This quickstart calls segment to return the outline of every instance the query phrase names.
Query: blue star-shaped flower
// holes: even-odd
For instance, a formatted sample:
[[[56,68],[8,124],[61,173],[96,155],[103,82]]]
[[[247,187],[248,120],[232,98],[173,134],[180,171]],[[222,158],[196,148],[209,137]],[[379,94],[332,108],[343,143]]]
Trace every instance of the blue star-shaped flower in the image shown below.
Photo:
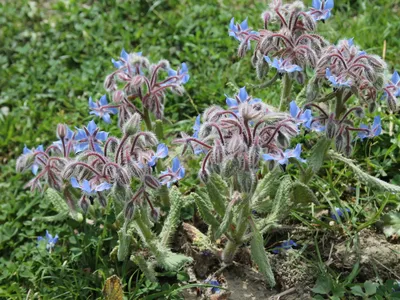
[[[336,215],[340,218],[345,216],[345,212],[350,213],[350,209],[348,208],[341,208],[335,207],[334,209],[336,213],[336,214],[333,211],[331,214],[331,218],[335,220],[336,222],[337,220],[337,219]]]
[[[296,105],[295,101],[291,101],[293,102],[290,102],[290,113],[291,115],[295,120],[297,124],[304,124],[307,129],[311,129],[312,115],[312,113],[310,109],[306,109],[303,113],[302,110]]]
[[[181,179],[185,176],[185,169],[180,163],[179,159],[176,156],[172,161],[172,168],[168,167],[166,171],[162,171],[160,177],[162,185],[167,184],[168,189],[174,182],[175,182]]]
[[[234,18],[232,18],[229,25],[229,36],[234,37],[237,41],[241,42],[245,40],[249,35],[257,35],[260,34],[256,31],[250,31],[248,24],[247,17],[242,23],[238,24],[235,25]],[[247,45],[247,50],[250,50],[251,47],[250,40],[248,40]]]
[[[291,72],[299,71],[299,72],[303,70],[300,66],[293,64],[292,64],[288,61],[281,58],[281,59],[274,58],[272,62],[268,56],[264,56],[265,61],[272,67],[277,69],[279,73],[293,73]]]
[[[242,22],[240,24],[236,24],[235,26],[234,19],[235,18],[232,18],[229,25],[229,36],[231,36],[235,38],[237,40],[241,42],[242,40],[240,33],[245,32],[248,30],[248,23],[247,18]]]
[[[240,104],[245,102],[249,102],[249,104],[254,104],[262,101],[260,100],[262,99],[254,98],[254,99],[249,96],[247,92],[245,87],[241,87],[237,95],[235,95],[235,98],[231,98],[225,95],[227,97],[226,100],[228,107],[233,108],[237,108]]]
[[[91,109],[90,114],[94,114],[100,117],[107,123],[111,123],[110,113],[111,114],[116,114],[118,113],[118,109],[114,107],[109,107],[106,95],[103,95],[100,99],[99,101],[93,102],[92,98],[90,96],[89,101],[89,108]]]
[[[112,186],[113,185],[107,182],[104,182],[98,185],[92,185],[88,180],[84,179],[81,185],[75,177],[71,177],[70,181],[72,186],[75,188],[81,189],[84,193],[88,195],[92,195],[96,193],[96,192],[100,192],[111,189]]]
[[[44,152],[44,148],[43,145],[39,145],[36,149],[30,149],[26,147],[26,145],[25,144],[23,151],[23,153],[24,155],[29,154],[34,154],[36,152]],[[36,157],[35,160],[31,168],[33,174],[36,176],[40,166],[37,162],[37,161]]]
[[[164,158],[168,156],[168,147],[164,144],[163,143],[158,145],[156,153],[152,156],[150,161],[148,163],[149,166],[154,166],[157,162],[158,159],[160,159]]]
[[[288,149],[283,152],[270,154],[263,154],[263,159],[266,161],[272,161],[270,160],[276,161],[280,164],[285,166],[288,162],[289,158],[295,158],[301,162],[305,162],[305,160],[300,157],[301,153],[301,144],[297,144],[297,146],[293,149]]]
[[[390,82],[386,84],[385,88],[391,89],[389,90],[392,92],[393,92],[394,97],[399,97],[400,95],[400,76],[397,71],[393,71],[395,72],[392,74]],[[385,89],[384,92],[383,98],[387,98],[388,96],[388,94]]]
[[[179,78],[179,80],[178,80],[181,84],[185,84],[189,81],[190,77],[186,63],[182,63],[181,66],[181,68],[176,71],[170,68],[169,70],[168,68],[168,76],[171,77],[178,76]]]
[[[40,242],[44,240],[48,243],[46,243],[46,248],[48,251],[52,251],[54,249],[55,245],[57,242],[59,238],[57,234],[56,234],[54,238],[46,229],[46,234],[44,239],[42,236],[40,236],[37,238],[38,242]]]
[[[120,56],[120,60],[117,61],[113,59],[111,60],[114,66],[114,67],[118,69],[128,64],[129,64],[129,59],[130,55],[124,50],[126,49],[122,49]],[[142,56],[142,52],[137,52],[136,55],[141,56]]]
[[[362,141],[365,138],[372,138],[377,136],[381,134],[382,130],[381,121],[381,119],[379,115],[378,115],[376,116],[375,117],[372,126],[370,126],[363,124],[360,125],[360,128],[369,130],[369,132],[363,131],[358,132],[358,135]]]
[[[218,287],[222,285],[218,282],[220,281],[214,280],[206,280],[205,283],[216,286],[211,288],[211,293],[214,294],[220,293],[221,289]]]
[[[274,254],[278,254],[283,250],[288,250],[293,248],[291,247],[295,247],[298,245],[292,240],[287,240],[289,241],[285,241],[279,246],[275,247],[272,251]]]
[[[326,70],[326,77],[333,87],[337,88],[346,87],[350,88],[352,84],[352,80],[351,79],[347,79],[343,77],[338,77],[332,74],[331,70],[328,67]]]
[[[320,20],[324,21],[331,17],[331,10],[333,9],[334,5],[334,0],[313,0],[312,3],[312,7],[310,13],[314,19],[316,21]]]
[[[102,153],[102,150],[100,146],[100,143],[106,140],[108,136],[108,133],[103,131],[99,131],[99,129],[93,120],[88,123],[88,126],[81,129],[77,128],[78,132],[74,139],[78,142],[75,146],[75,152],[78,153],[83,151],[87,149],[98,152],[98,153]]]

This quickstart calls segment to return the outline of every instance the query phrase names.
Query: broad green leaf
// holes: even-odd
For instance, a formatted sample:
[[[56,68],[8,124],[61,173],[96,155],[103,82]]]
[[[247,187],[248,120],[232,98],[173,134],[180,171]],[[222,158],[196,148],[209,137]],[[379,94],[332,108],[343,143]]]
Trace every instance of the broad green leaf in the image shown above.
[[[264,242],[263,238],[261,234],[257,229],[254,223],[251,220],[251,226],[253,234],[253,237],[250,243],[251,247],[251,254],[252,258],[257,265],[260,271],[264,276],[269,286],[272,287],[276,284],[273,272],[272,271],[267,254],[264,247]]]
[[[400,213],[394,212],[390,212],[382,217],[384,227],[383,228],[384,233],[386,237],[390,237],[394,235],[400,235]]]
[[[324,276],[321,276],[320,278],[319,276],[314,287],[311,289],[314,293],[326,295],[330,293],[332,289],[332,279],[328,277]]]

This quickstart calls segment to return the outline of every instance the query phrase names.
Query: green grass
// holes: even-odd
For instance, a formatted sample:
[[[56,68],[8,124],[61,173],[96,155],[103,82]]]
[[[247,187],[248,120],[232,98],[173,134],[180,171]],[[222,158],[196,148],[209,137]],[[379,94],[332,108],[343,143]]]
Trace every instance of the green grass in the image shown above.
[[[257,82],[254,71],[250,65],[250,58],[239,60],[236,55],[237,42],[227,35],[229,21],[233,15],[238,22],[248,16],[250,26],[254,28],[261,26],[260,14],[265,6],[264,1],[191,0],[139,1],[34,1],[15,0],[0,3],[0,158],[1,164],[0,169],[0,254],[0,294],[18,298],[32,288],[44,295],[63,292],[53,286],[66,285],[72,287],[67,298],[76,296],[73,291],[83,286],[98,285],[92,288],[100,289],[99,279],[88,276],[81,276],[85,267],[95,267],[67,253],[60,253],[57,257],[67,259],[66,268],[75,275],[69,277],[63,273],[58,273],[57,268],[64,262],[42,260],[37,252],[36,237],[43,234],[46,229],[61,236],[63,245],[71,247],[74,235],[65,223],[45,224],[32,222],[32,217],[53,214],[52,210],[40,195],[22,189],[30,175],[15,174],[15,159],[21,154],[24,143],[30,148],[41,144],[49,145],[55,138],[56,123],[63,122],[72,127],[87,123],[89,119],[87,101],[89,96],[97,97],[103,94],[103,79],[113,68],[110,59],[118,57],[122,47],[129,51],[141,51],[153,61],[166,57],[175,67],[181,62],[188,62],[191,78],[184,97],[170,97],[166,106],[166,116],[175,123],[179,120],[192,118],[210,104],[224,104],[226,94],[232,94],[237,87]],[[319,26],[321,34],[334,42],[343,37],[347,38],[354,37],[357,44],[370,53],[381,55],[385,39],[387,44],[386,60],[392,70],[394,65],[400,68],[400,0],[350,1],[337,1],[331,20]],[[277,103],[278,91],[276,87],[268,90],[249,89],[254,95],[270,103]],[[100,238],[92,243],[80,241],[79,250],[90,257],[95,246],[99,243]],[[38,274],[51,274],[43,279]]]

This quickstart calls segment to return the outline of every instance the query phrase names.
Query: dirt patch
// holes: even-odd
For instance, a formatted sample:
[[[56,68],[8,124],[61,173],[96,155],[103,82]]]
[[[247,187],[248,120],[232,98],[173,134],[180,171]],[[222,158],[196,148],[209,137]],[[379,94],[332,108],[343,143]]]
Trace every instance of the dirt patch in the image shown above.
[[[358,279],[363,280],[371,280],[378,277],[384,280],[393,278],[400,279],[400,244],[393,244],[387,241],[384,235],[380,234],[368,229],[365,229],[359,233],[358,238],[342,242],[334,246],[333,263],[335,267],[351,270],[356,262],[360,260],[361,268]]]

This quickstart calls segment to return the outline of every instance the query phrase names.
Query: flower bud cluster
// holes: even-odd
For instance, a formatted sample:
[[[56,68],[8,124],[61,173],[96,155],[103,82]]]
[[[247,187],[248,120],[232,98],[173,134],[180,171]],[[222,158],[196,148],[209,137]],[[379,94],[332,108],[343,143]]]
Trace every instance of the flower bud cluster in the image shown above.
[[[368,138],[372,138],[378,136],[382,131],[380,115],[376,116],[372,125],[370,126],[362,124],[358,127],[355,127],[353,120],[349,119],[352,113],[358,118],[364,118],[364,110],[360,107],[354,107],[346,111],[342,117],[337,118],[334,113],[330,113],[330,114],[317,104],[312,103],[305,105],[305,111],[308,111],[310,108],[317,111],[319,115],[315,117],[312,117],[309,129],[317,131],[325,131],[326,138],[334,140],[336,150],[348,156],[351,155],[353,148],[352,143],[355,137],[353,133],[357,133],[357,137],[361,139]]]
[[[240,41],[238,55],[242,58],[250,47],[250,41],[255,41],[256,45],[252,58],[252,64],[256,69],[259,76],[267,74],[271,67],[277,69],[277,74],[288,73],[292,73],[291,76],[302,82],[304,77],[299,75],[307,66],[311,67],[315,67],[323,49],[328,44],[323,37],[314,33],[316,26],[316,18],[309,12],[304,11],[304,7],[301,1],[297,1],[291,4],[283,5],[281,1],[273,1],[269,9],[262,14],[264,28],[257,31],[253,31],[248,28],[247,20],[235,26],[233,18],[229,27],[229,35]]]
[[[140,106],[153,113],[157,119],[163,118],[165,97],[168,90],[181,96],[184,92],[183,85],[188,82],[189,78],[188,69],[186,64],[182,63],[181,67],[177,70],[172,69],[168,61],[162,60],[155,64],[151,64],[147,58],[143,56],[141,52],[128,54],[125,50],[122,50],[119,60],[112,60],[114,66],[117,70],[108,75],[104,83],[105,89],[112,93],[114,101],[117,105],[111,107],[118,107],[119,111],[119,122],[120,128],[136,112],[142,115],[145,113],[139,109]],[[140,101],[141,105],[138,107],[136,101]],[[118,82],[123,83],[120,89]]]
[[[334,4],[334,0],[314,0],[310,9],[306,10],[300,0],[290,4],[283,4],[281,0],[275,0],[270,3],[269,9],[262,14],[264,28],[258,31],[254,31],[249,28],[247,20],[235,26],[233,18],[229,27],[229,35],[240,41],[239,56],[243,56],[250,47],[250,42],[255,41],[254,52],[251,61],[257,72],[257,76],[261,78],[267,74],[270,69],[276,69],[276,75],[264,85],[267,86],[274,82],[280,75],[285,74],[285,78],[282,89],[289,94],[293,79],[302,84],[308,82],[304,91],[304,95],[308,103],[304,109],[293,113],[291,103],[291,116],[298,120],[303,119],[306,128],[316,131],[325,131],[328,138],[335,140],[336,149],[347,155],[351,155],[353,135],[354,131],[359,138],[372,137],[381,133],[380,117],[376,116],[373,124],[369,126],[362,124],[357,128],[349,117],[352,113],[359,118],[363,118],[365,106],[372,112],[377,106],[379,95],[386,100],[389,109],[393,111],[397,110],[397,99],[400,95],[400,75],[395,71],[389,80],[386,75],[387,66],[380,57],[361,51],[355,44],[353,38],[340,40],[336,46],[331,44],[315,32],[318,20],[324,22],[330,17]],[[328,107],[334,108],[332,112],[327,111],[316,103],[329,102]],[[349,107],[349,103],[354,103],[354,97],[360,102],[353,107]],[[310,108],[317,111],[318,115],[312,118]],[[277,134],[281,144],[285,143],[284,136]],[[312,78],[306,78],[309,73],[313,73]],[[305,72],[306,67],[314,72]],[[329,94],[322,94],[328,90]]]
[[[83,211],[87,211],[96,198],[103,207],[107,205],[107,195],[112,192],[115,198],[125,203],[125,214],[132,217],[132,213],[137,204],[148,203],[152,212],[157,212],[150,201],[149,191],[157,189],[162,185],[170,186],[185,176],[185,170],[177,158],[172,159],[172,167],[156,175],[154,171],[157,161],[168,157],[168,149],[166,145],[159,143],[155,133],[148,131],[142,131],[141,126],[143,113],[130,101],[137,98],[141,100],[144,107],[155,113],[157,117],[161,117],[165,91],[169,89],[181,93],[183,84],[189,80],[188,70],[185,64],[177,71],[171,69],[167,61],[162,60],[157,64],[150,64],[148,60],[139,53],[131,54],[122,51],[120,61],[113,60],[113,64],[118,70],[106,78],[105,84],[107,89],[112,92],[113,103],[109,104],[105,95],[97,101],[89,100],[90,113],[100,117],[107,123],[111,122],[111,114],[119,114],[121,138],[110,136],[106,131],[101,131],[93,120],[86,125],[73,131],[66,124],[59,124],[56,131],[59,140],[45,149],[42,145],[34,149],[25,148],[17,163],[17,170],[22,172],[30,168],[35,176],[27,185],[33,190],[37,189],[44,190],[42,185],[46,185],[64,194],[68,203],[77,202]],[[126,83],[122,90],[118,90],[115,78]],[[159,81],[159,75],[163,70],[167,75],[166,79]],[[72,199],[78,195],[76,189],[80,189],[80,199]]]
[[[240,41],[239,56],[243,57],[247,50],[251,48],[250,41],[256,43],[251,61],[259,78],[265,77],[271,68],[276,69],[276,73],[270,82],[274,81],[285,72],[292,79],[304,84],[307,75],[305,71],[306,67],[314,69],[314,76],[309,80],[306,92],[308,102],[318,102],[327,101],[335,98],[344,103],[348,101],[353,95],[363,103],[369,106],[370,112],[375,109],[379,94],[387,100],[387,105],[391,111],[397,110],[397,99],[400,95],[400,77],[396,71],[389,80],[385,74],[387,67],[384,61],[379,57],[360,50],[354,43],[354,38],[341,40],[337,45],[332,45],[321,36],[316,33],[316,22],[321,21],[323,22],[330,17],[334,4],[334,0],[314,0],[310,9],[306,10],[300,1],[284,5],[281,0],[274,0],[270,5],[269,9],[262,14],[264,28],[256,31],[249,28],[247,19],[240,24],[235,24],[232,18],[229,28],[229,35]],[[333,92],[327,96],[320,95],[322,87],[333,87]],[[335,112],[338,117],[344,112],[343,108]]]
[[[259,99],[255,99],[248,95],[245,88],[241,88],[238,94],[232,98],[227,97],[228,110],[218,106],[211,106],[202,115],[202,125],[200,115],[196,120],[193,137],[182,132],[182,138],[175,141],[184,144],[184,151],[190,148],[196,154],[203,153],[205,154],[199,174],[200,180],[207,181],[211,173],[217,173],[226,178],[235,177],[241,191],[248,191],[252,189],[256,179],[255,175],[259,167],[260,160],[267,154],[274,159],[263,158],[266,160],[278,161],[282,164],[286,164],[288,159],[286,150],[292,137],[298,135],[298,122],[288,114],[275,112],[272,108],[265,104]],[[289,157],[299,157],[299,153]]]
[[[360,100],[368,104],[376,101],[378,92],[383,90],[383,86],[385,81],[385,75],[386,65],[380,57],[368,54],[364,51],[362,51],[354,44],[353,39],[339,41],[338,45],[330,45],[324,49],[315,69],[318,80],[326,80],[334,89],[343,94],[341,98],[349,99],[351,95],[355,95]]]

